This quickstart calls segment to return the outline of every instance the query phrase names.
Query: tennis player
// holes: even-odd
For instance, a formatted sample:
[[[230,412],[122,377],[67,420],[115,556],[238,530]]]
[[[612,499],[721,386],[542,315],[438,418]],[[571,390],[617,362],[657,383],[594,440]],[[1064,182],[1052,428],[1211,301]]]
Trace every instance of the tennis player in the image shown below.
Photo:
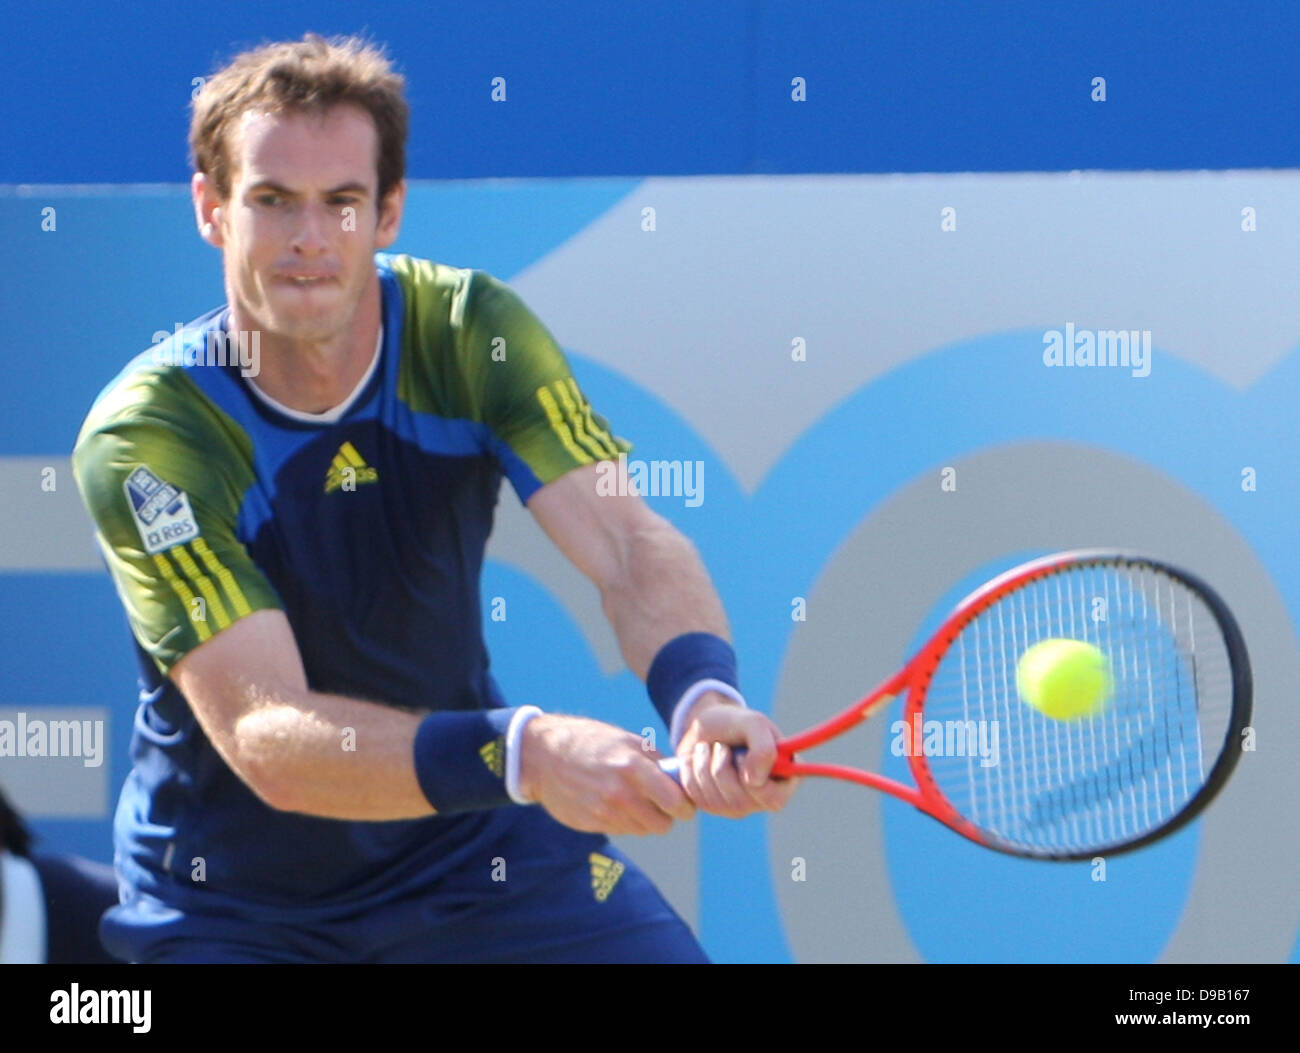
[[[368,43],[311,37],[244,53],[206,82],[192,113],[193,197],[200,235],[223,253],[226,302],[135,359],[98,397],[76,442],[74,471],[134,634],[142,681],[130,774],[121,796],[114,830],[123,901],[106,914],[101,931],[108,949],[132,961],[704,961],[690,930],[605,835],[662,833],[699,809],[730,818],[782,807],[793,786],[770,778],[778,730],[742,701],[723,608],[692,545],[637,497],[598,496],[597,465],[631,448],[586,401],[554,339],[511,290],[487,274],[389,253],[403,216],[406,113],[402,80]],[[535,695],[508,705],[492,678],[481,632],[478,579],[503,476],[561,551],[597,586],[629,667],[644,679],[682,764],[681,785],[663,773],[639,736],[597,721],[542,711],[560,685],[535,684]]]

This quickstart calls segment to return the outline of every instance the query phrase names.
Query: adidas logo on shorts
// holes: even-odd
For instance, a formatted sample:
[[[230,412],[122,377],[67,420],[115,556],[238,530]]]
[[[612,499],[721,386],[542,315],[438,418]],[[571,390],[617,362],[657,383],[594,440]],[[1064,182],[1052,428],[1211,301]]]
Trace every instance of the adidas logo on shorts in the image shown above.
[[[599,902],[604,902],[618,883],[626,868],[624,864],[602,854],[592,852],[589,857],[591,868],[593,893],[595,899]]]

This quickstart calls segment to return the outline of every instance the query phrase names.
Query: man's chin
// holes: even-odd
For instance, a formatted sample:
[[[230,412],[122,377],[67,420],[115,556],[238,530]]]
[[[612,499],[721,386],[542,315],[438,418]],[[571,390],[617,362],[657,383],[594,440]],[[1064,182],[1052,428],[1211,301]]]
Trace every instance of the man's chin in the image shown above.
[[[261,329],[264,338],[297,342],[323,342],[336,338],[348,328],[359,306],[359,298],[349,303],[344,290],[337,286],[316,290],[305,291],[273,287],[263,287],[256,306],[247,311],[256,318],[248,327]]]
[[[278,339],[300,342],[321,342],[337,336],[345,327],[345,320],[338,311],[331,311],[327,314],[319,313],[305,314],[301,311],[290,311],[281,309],[271,311],[263,326],[264,333]]]

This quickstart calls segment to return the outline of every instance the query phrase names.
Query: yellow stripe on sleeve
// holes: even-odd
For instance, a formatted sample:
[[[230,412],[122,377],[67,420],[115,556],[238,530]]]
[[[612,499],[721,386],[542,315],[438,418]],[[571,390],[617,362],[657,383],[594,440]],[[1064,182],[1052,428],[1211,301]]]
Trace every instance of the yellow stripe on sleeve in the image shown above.
[[[192,611],[195,597],[184,581],[178,577],[166,556],[161,553],[156,553],[152,557],[163,578],[168,582],[181,600],[187,612]],[[205,620],[195,620],[191,617],[190,622],[194,627],[200,641],[205,641],[211,637],[212,633],[208,627]]]
[[[209,571],[215,574],[230,601],[238,617],[242,617],[252,613],[251,608],[232,573],[221,562],[208,546],[202,537],[197,537],[191,542],[191,546],[198,554]]]
[[[170,549],[184,574],[197,585],[206,600],[219,629],[229,626],[231,621],[211,580],[201,572],[198,566],[186,550],[186,546],[182,544]]]
[[[593,463],[593,458],[577,445],[571,432],[553,396],[547,387],[543,386],[537,390],[536,396],[546,413],[552,428],[572,457],[580,464]]]
[[[605,429],[597,425],[593,417],[590,403],[584,399],[575,379],[570,377],[567,382],[577,403],[581,408],[587,432],[608,448],[601,458],[617,458],[620,451],[611,434]]]
[[[567,419],[571,422],[576,438],[595,460],[603,460],[608,456],[597,440],[586,434],[584,427],[582,412],[571,396],[564,382],[560,380],[554,386],[565,411]]]

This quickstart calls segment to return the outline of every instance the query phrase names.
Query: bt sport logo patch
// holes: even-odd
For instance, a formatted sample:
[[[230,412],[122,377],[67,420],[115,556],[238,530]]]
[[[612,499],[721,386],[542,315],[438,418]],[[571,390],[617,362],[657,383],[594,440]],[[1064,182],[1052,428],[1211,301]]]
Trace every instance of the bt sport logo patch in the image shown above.
[[[186,494],[173,485],[162,480],[147,467],[140,465],[124,480],[124,489],[131,505],[134,520],[147,553],[151,555],[199,536],[200,532]]]

